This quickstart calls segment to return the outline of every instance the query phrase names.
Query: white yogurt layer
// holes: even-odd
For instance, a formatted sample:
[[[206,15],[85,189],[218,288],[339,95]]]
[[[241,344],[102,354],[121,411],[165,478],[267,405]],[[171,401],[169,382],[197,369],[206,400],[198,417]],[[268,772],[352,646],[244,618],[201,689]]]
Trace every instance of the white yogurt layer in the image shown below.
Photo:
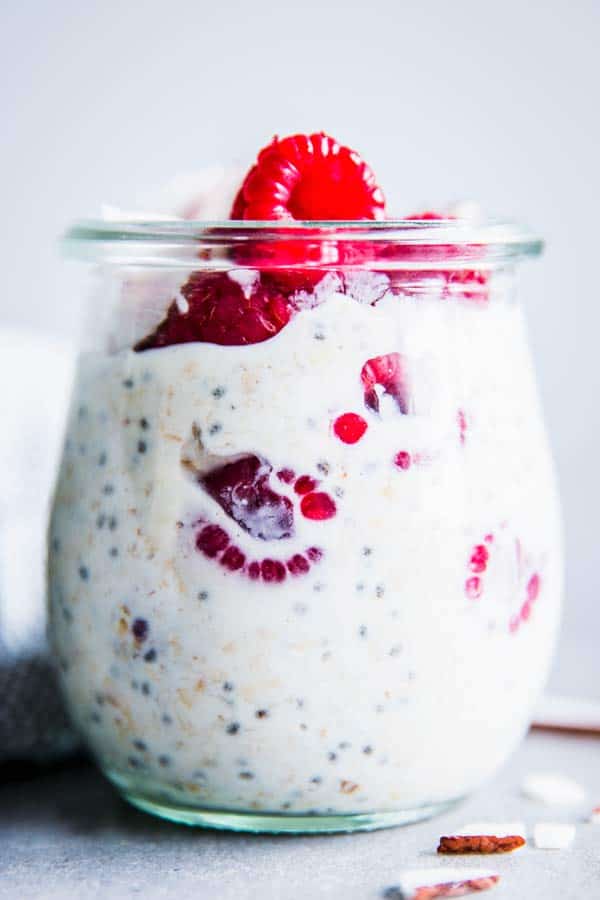
[[[545,677],[556,634],[561,584],[561,550],[554,482],[520,312],[507,302],[477,303],[386,297],[373,307],[332,292],[320,306],[299,312],[275,338],[243,348],[190,343],[141,353],[91,354],[82,357],[50,535],[50,576],[54,639],[72,712],[105,770],[138,793],[192,806],[297,813],[392,811],[462,796],[494,771],[520,739]],[[205,490],[197,477],[226,462],[255,454],[273,467],[269,484],[294,505],[294,534],[276,541],[251,537]],[[196,550],[196,536],[206,522],[221,526],[247,560],[286,560],[315,546],[323,552],[307,572],[273,584],[227,568]],[[396,351],[402,355],[410,391],[408,415],[380,391],[380,414],[365,408],[360,372],[367,359]],[[304,518],[296,492],[274,475],[282,468],[313,477],[336,504],[336,515],[322,522]],[[363,416],[369,427],[357,444],[346,445],[333,434],[334,419],[349,411]],[[484,572],[471,560],[482,545],[487,555]],[[408,469],[393,464],[399,450],[410,455]]]

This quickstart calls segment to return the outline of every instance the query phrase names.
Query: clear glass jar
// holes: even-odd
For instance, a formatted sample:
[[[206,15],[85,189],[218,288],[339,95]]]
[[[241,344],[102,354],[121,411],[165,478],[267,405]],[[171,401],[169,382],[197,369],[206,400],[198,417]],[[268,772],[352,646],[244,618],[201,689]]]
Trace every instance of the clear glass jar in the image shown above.
[[[522,313],[515,299],[515,265],[540,250],[540,243],[514,226],[449,221],[282,225],[190,223],[80,224],[66,238],[70,253],[95,263],[86,346],[82,352],[50,528],[49,577],[52,637],[71,714],[105,774],[137,806],[178,822],[255,831],[326,831],[367,829],[414,821],[446,808],[492,774],[521,739],[547,673],[557,631],[562,583],[561,535],[554,476],[539,407]]]

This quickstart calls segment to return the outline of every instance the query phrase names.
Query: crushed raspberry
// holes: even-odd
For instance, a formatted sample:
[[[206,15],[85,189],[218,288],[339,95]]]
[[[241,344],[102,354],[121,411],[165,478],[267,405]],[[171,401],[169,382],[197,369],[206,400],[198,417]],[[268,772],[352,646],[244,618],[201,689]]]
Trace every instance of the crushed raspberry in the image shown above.
[[[196,540],[196,547],[209,558],[214,558],[229,545],[229,539],[227,533],[219,525],[206,525],[198,534]]]
[[[355,413],[346,413],[339,416],[335,421],[333,427],[334,433],[342,442],[350,445],[358,442],[363,436],[368,428],[368,424],[363,417]]]
[[[489,550],[482,544],[476,545],[470,558],[469,565],[470,570],[476,573],[482,573],[486,569],[489,556]]]
[[[324,520],[332,518],[336,513],[336,506],[334,501],[327,493],[321,492],[313,492],[304,496],[301,503],[301,512],[307,518],[313,520]]]
[[[471,599],[477,599],[481,596],[482,590],[482,584],[481,580],[478,576],[474,576],[467,579],[465,583],[465,591],[467,596]]]
[[[238,548],[231,544],[220,559],[220,564],[232,571],[236,571],[243,568],[246,559],[245,554],[241,552]]]
[[[411,456],[409,452],[405,451],[399,451],[394,458],[394,464],[399,468],[404,470],[408,470],[411,465]]]
[[[321,560],[323,556],[323,552],[320,548],[314,547],[310,547],[306,552],[309,559],[314,562],[317,562]]]
[[[411,214],[408,218],[409,220],[424,221],[433,220],[437,221],[440,220],[442,221],[453,217],[444,214],[437,211],[431,210],[427,210],[422,212]]]
[[[209,494],[233,520],[253,537],[265,540],[277,540],[290,537],[293,533],[293,506],[290,499],[277,493],[267,484],[273,467],[253,454],[217,468],[200,478],[201,483]]]
[[[460,442],[464,445],[466,439],[467,423],[466,415],[462,409],[459,409],[457,415],[457,419],[459,430],[459,434]]]
[[[260,563],[254,561],[249,564],[247,571],[249,576],[251,580],[258,580],[260,576]]]
[[[376,389],[376,385],[380,386],[385,393],[393,397],[402,413],[407,415],[409,407],[409,397],[406,379],[401,355],[396,352],[369,359],[363,366],[360,377],[364,388],[364,401],[367,408],[375,412],[379,412],[379,397]]]
[[[310,568],[308,561],[300,554],[296,554],[287,561],[287,568],[291,575],[299,575],[307,573]]]
[[[294,489],[297,494],[302,495],[309,493],[314,490],[317,485],[317,481],[309,475],[302,475],[295,481]]]
[[[285,580],[286,574],[285,566],[279,561],[271,559],[263,559],[260,565],[260,570],[263,581],[268,582],[281,582]]]
[[[277,471],[277,476],[283,483],[287,484],[291,484],[295,478],[295,474],[293,470],[289,468],[285,468]]]
[[[188,306],[184,312],[175,300],[169,306],[166,317],[151,334],[136,344],[134,348],[137,352],[178,344],[193,342],[205,342],[223,345],[244,345],[258,343],[275,336],[290,320],[291,310],[286,297],[273,286],[265,286],[259,278],[252,284],[240,284],[227,273],[196,272],[192,274],[180,291]]]
[[[484,536],[484,542],[488,544],[489,544],[493,543],[494,539],[494,535],[491,533],[489,533]]]
[[[231,214],[231,219],[258,220],[313,220],[380,219],[384,217],[385,201],[371,170],[358,154],[323,133],[310,135],[294,135],[281,139],[276,138],[258,154],[257,161],[247,174],[234,202]]]
[[[539,594],[541,582],[539,574],[534,573],[529,580],[527,586],[527,598],[530,603],[533,603],[537,598]]]

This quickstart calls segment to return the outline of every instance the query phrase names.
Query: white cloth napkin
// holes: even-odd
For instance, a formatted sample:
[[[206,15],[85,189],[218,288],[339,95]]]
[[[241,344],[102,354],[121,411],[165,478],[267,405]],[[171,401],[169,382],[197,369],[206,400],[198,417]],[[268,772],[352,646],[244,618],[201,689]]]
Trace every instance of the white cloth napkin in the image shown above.
[[[0,760],[24,758],[48,759],[74,747],[75,740],[64,714],[46,641],[46,612],[44,579],[46,534],[49,505],[61,449],[74,365],[75,354],[72,346],[31,332],[9,329],[0,329],[0,515]]]

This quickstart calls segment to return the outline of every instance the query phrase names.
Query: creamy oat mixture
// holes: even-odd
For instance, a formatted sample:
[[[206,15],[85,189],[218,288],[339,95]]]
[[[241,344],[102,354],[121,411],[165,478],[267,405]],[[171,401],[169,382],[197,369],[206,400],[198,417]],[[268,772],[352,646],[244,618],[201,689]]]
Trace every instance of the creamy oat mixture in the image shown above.
[[[545,677],[555,637],[561,586],[561,550],[553,474],[540,417],[521,312],[502,297],[484,303],[386,294],[374,306],[350,299],[332,278],[322,288],[319,306],[302,308],[272,339],[246,346],[187,343],[139,352],[93,353],[82,356],[51,524],[49,569],[54,641],[72,714],[106,772],[133,791],[169,803],[211,808],[299,813],[391,811],[462,796],[495,770],[519,740]]]

